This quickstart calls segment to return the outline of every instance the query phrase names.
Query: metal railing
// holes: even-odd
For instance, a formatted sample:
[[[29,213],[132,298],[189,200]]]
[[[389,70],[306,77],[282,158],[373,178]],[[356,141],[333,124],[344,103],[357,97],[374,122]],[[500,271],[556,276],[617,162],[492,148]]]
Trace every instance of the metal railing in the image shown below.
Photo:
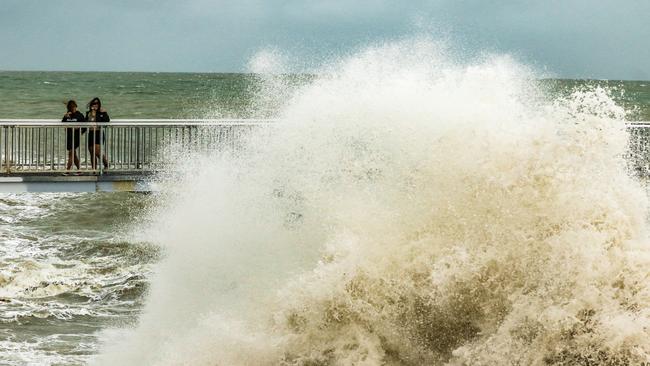
[[[187,151],[234,150],[249,132],[259,127],[271,125],[278,120],[266,119],[169,119],[165,120],[149,119],[120,119],[105,123],[92,123],[88,122],[70,123],[50,119],[16,120],[0,119],[0,175],[65,173],[69,157],[67,146],[67,131],[71,131],[71,137],[75,139],[74,129],[79,129],[79,141],[71,141],[72,146],[78,145],[77,152],[83,174],[105,174],[102,156],[108,158],[108,171],[124,173],[156,171],[164,167],[167,161],[165,157],[169,147],[181,148]],[[628,123],[629,137],[629,147],[628,160],[632,169],[640,176],[650,176],[650,121]],[[94,169],[92,162],[94,154],[88,145],[90,135],[95,136],[100,150],[96,157],[97,164]]]
[[[56,120],[14,120],[0,119],[0,174],[6,175],[19,174],[45,174],[66,171],[70,155],[69,147],[73,148],[79,159],[80,171],[85,174],[104,174],[105,170],[124,173],[132,172],[155,171],[163,167],[165,163],[164,154],[170,146],[179,147],[189,151],[204,151],[218,149],[234,149],[242,139],[253,129],[276,122],[272,120],[231,119],[227,120],[206,119],[202,120],[176,119],[163,120],[141,119],[120,119],[102,123],[80,122],[69,123]],[[108,164],[105,168],[102,159],[105,155]],[[94,144],[98,145],[99,155],[95,150]],[[73,163],[72,169],[77,170]]]
[[[627,124],[627,128],[629,133],[629,149],[627,158],[630,168],[637,176],[646,177],[650,177],[650,121],[643,121],[639,122],[632,122]]]

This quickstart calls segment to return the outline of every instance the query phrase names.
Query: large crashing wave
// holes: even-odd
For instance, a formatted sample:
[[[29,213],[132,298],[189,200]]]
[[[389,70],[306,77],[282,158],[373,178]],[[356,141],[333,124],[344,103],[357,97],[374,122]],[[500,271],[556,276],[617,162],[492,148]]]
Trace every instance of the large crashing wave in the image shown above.
[[[650,360],[650,252],[646,228],[646,197],[642,186],[628,175],[625,159],[627,140],[623,113],[601,89],[577,91],[567,98],[552,98],[534,82],[535,75],[507,57],[488,57],[463,66],[453,62],[433,43],[414,40],[371,48],[329,66],[309,85],[297,91],[281,111],[282,122],[250,139],[247,149],[232,157],[196,157],[179,162],[188,173],[161,205],[151,235],[166,248],[167,258],[160,264],[139,327],[114,343],[109,339],[98,363],[142,365],[190,364],[195,365],[594,365],[639,364]]]

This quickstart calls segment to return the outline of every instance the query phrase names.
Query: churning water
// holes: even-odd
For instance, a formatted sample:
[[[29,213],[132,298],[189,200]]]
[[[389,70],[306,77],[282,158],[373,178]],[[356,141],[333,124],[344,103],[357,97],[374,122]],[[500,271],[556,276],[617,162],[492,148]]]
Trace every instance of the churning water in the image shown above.
[[[4,194],[0,200],[0,354],[0,365],[78,365],[86,362],[90,355],[97,353],[97,332],[108,325],[123,322],[133,322],[138,316],[152,263],[157,259],[159,250],[145,241],[134,238],[129,231],[131,221],[140,216],[145,208],[144,198],[118,192],[118,194]]]
[[[565,96],[556,96],[534,81],[538,75],[507,57],[491,56],[465,63],[457,62],[436,44],[425,41],[406,41],[371,48],[330,64],[288,98],[279,113],[283,122],[250,136],[245,148],[232,155],[196,156],[179,160],[179,168],[186,173],[158,201],[145,234],[166,253],[151,276],[151,287],[137,327],[103,331],[101,353],[93,362],[104,365],[628,365],[650,361],[650,253],[646,194],[640,182],[630,176],[624,157],[627,152],[626,111],[614,103],[607,88],[579,88]],[[264,93],[281,93],[283,85],[270,78]]]

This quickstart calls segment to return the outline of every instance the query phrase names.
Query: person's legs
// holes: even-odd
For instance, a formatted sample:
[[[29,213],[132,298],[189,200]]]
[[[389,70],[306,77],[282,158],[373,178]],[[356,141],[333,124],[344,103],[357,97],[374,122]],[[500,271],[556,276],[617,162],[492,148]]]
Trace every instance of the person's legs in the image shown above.
[[[89,145],[88,148],[90,154],[91,166],[91,167],[94,171],[96,168],[96,145],[92,144],[94,145]]]
[[[101,155],[101,147],[99,144],[95,144],[94,147],[94,158],[93,162],[95,165],[95,166],[97,165],[97,161]],[[105,157],[104,158],[105,160]]]
[[[66,170],[70,170],[73,162],[74,160],[76,164],[77,159],[76,161],[75,159],[76,157],[74,154],[75,149],[68,149],[68,157],[66,166]]]
[[[108,169],[108,160],[104,151],[103,153],[102,150],[101,145],[97,144],[95,146],[94,156],[98,159],[101,154],[102,158],[102,162],[105,169]]]
[[[78,171],[79,169],[80,171],[80,160],[78,154],[76,154],[76,149],[77,148],[73,149],[73,153],[74,163]]]

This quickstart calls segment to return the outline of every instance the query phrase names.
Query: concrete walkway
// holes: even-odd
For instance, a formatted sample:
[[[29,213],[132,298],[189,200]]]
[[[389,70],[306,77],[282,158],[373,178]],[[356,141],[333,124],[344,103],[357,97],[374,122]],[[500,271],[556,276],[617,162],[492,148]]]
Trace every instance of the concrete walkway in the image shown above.
[[[81,173],[81,175],[63,175],[63,172],[59,173],[25,173],[18,175],[14,173],[10,175],[0,174],[0,193],[45,192],[121,192],[125,191],[132,192],[149,192],[157,190],[155,182],[152,181],[152,173],[148,172],[117,172],[113,173],[107,172],[100,176],[86,173]]]

